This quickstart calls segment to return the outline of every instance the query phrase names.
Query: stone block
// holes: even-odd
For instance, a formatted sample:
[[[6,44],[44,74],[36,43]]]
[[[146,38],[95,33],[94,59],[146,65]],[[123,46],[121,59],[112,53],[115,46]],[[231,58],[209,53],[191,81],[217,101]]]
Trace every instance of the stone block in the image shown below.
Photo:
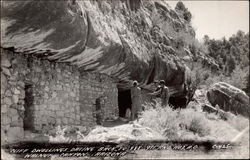
[[[12,101],[10,97],[4,97],[3,102],[5,104],[8,106],[10,106],[12,103]]]
[[[10,123],[10,127],[23,127],[23,121],[20,119],[13,121]]]
[[[9,108],[16,109],[16,111],[19,107],[18,104],[13,104],[9,106]]]
[[[2,67],[1,66],[2,72],[2,73],[6,75],[7,76],[11,76],[10,70],[8,68]]]
[[[7,105],[1,105],[1,113],[7,113],[8,108]]]
[[[36,64],[33,68],[34,71],[37,72],[41,72],[43,70],[37,65]]]
[[[55,92],[52,93],[52,98],[55,98],[57,95],[57,93]]]
[[[6,84],[4,87],[4,84],[3,86],[1,82],[1,96],[2,94],[1,99],[3,97],[7,87]]]
[[[13,95],[12,98],[12,102],[16,104],[17,104],[19,99],[18,95]]]
[[[56,69],[56,72],[61,73],[61,70],[58,66]]]
[[[42,129],[42,125],[40,123],[36,123],[34,126],[34,130],[38,131],[39,132],[40,130],[40,133]]]
[[[13,90],[13,94],[18,95],[21,93],[19,89],[15,88]]]
[[[48,93],[44,93],[44,99],[49,99],[49,97]]]
[[[69,95],[73,97],[75,96],[75,94],[72,90]]]
[[[39,105],[34,105],[33,108],[35,111],[39,111],[41,109]]]
[[[45,86],[44,91],[48,92],[50,90],[48,86]]]
[[[5,75],[1,72],[1,88],[3,86],[7,86],[7,79]]]
[[[69,118],[68,121],[69,124],[74,124],[74,120],[75,121],[73,118]]]
[[[56,114],[57,116],[62,117],[64,116],[64,112],[62,111],[57,111]]]
[[[25,75],[30,72],[30,69],[26,68],[27,69],[22,69],[20,72],[20,74]]]
[[[60,110],[60,105],[56,104],[52,105],[47,106],[50,108],[51,108],[55,111]]]
[[[63,119],[62,117],[62,123],[64,124],[68,124],[68,118],[64,117]]]
[[[6,57],[8,56],[1,56],[1,66],[4,67],[8,68],[12,65],[11,64],[8,58]]]
[[[6,96],[12,96],[12,92],[9,90],[5,90],[7,91],[3,94]]]
[[[44,86],[45,84],[44,80],[43,82],[42,80],[40,83],[41,86]]]
[[[81,121],[79,120],[75,120],[75,124],[78,125],[82,124],[81,123]]]
[[[20,107],[18,109],[21,111],[25,111],[25,109],[23,105],[17,105]]]
[[[79,105],[76,105],[74,108],[76,113],[79,113],[80,112],[80,108]]]
[[[40,120],[40,123],[43,124],[47,124],[48,123],[48,119],[47,116],[42,116]]]
[[[18,103],[20,105],[24,105],[25,101],[24,100],[19,98]]]
[[[70,117],[70,113],[66,113],[65,112],[64,117],[68,117],[69,118]]]
[[[18,81],[17,84],[19,86],[22,88],[26,87],[25,86],[25,83],[21,81]]]
[[[61,125],[62,124],[62,120],[60,118],[56,118],[56,123],[57,125]]]
[[[58,84],[57,86],[56,84],[56,90],[62,90],[62,85]]]
[[[1,123],[2,125],[6,125],[11,123],[11,119],[8,115],[7,117],[7,114],[1,114]]]
[[[76,115],[76,120],[80,120],[81,116],[80,115]]]
[[[25,91],[23,90],[21,90],[19,97],[19,99],[24,99],[25,97]]]
[[[34,104],[39,105],[43,104],[44,103],[44,99],[42,98],[34,98]]]
[[[40,80],[36,77],[32,79],[33,84],[34,83],[36,83]]]
[[[14,113],[14,109],[12,112],[13,112],[11,115],[11,122],[18,121],[19,115],[18,116],[16,109]]]

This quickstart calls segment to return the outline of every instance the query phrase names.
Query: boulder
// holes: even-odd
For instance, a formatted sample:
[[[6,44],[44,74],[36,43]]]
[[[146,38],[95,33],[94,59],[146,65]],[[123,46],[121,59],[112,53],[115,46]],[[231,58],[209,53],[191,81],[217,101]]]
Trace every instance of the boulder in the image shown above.
[[[235,114],[240,114],[247,117],[249,116],[249,98],[244,91],[241,90],[229,84],[222,82],[218,82],[211,86],[211,87],[207,92],[207,96],[208,100],[211,104],[211,105],[215,107],[217,105],[224,111],[229,111]]]

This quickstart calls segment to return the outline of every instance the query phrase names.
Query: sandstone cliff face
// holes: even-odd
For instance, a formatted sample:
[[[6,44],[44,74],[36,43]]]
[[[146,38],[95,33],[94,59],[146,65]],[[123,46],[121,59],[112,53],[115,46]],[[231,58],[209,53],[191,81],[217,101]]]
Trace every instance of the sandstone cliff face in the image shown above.
[[[120,0],[94,1],[96,0],[86,1],[65,0],[63,1],[4,1],[2,6],[1,29],[2,37],[1,47],[10,49],[23,54],[31,54],[52,61],[63,62],[67,62],[78,67],[80,71],[91,71],[103,73],[118,79],[120,83],[119,87],[124,88],[128,87],[127,82],[131,80],[137,80],[143,85],[149,84],[155,80],[164,79],[169,86],[183,84],[185,77],[186,68],[183,62],[186,56],[193,57],[186,52],[188,47],[181,40],[181,35],[186,35],[194,39],[195,33],[190,24],[184,19],[182,14],[177,12],[169,7],[165,1]]]

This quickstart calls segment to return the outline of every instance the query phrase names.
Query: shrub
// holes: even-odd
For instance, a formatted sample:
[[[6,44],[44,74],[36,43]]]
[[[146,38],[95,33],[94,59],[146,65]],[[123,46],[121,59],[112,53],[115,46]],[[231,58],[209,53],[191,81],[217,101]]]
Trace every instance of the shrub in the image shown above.
[[[183,17],[184,15],[184,19],[188,22],[191,22],[192,16],[191,12],[187,11],[185,13],[184,11]]]
[[[179,118],[181,122],[185,124],[187,130],[191,131],[195,134],[197,134],[201,137],[206,136],[210,134],[210,127],[211,127],[208,119],[207,119],[205,114],[201,112],[198,112],[190,108],[191,109],[185,109],[181,110]]]
[[[191,22],[192,16],[192,15],[188,10],[183,3],[184,2],[179,1],[176,5],[175,10],[178,11],[183,12],[183,16],[186,21]]]
[[[182,3],[184,2],[179,1],[176,5],[175,9],[177,10],[184,11],[186,10],[186,8],[184,4]]]
[[[243,89],[247,88],[247,81],[249,81],[249,67],[246,67],[242,69],[239,65],[238,65],[231,74],[231,77],[227,79],[227,81],[226,82],[232,85],[241,89]]]
[[[207,120],[203,117],[194,117],[196,118],[192,119],[191,124],[190,122],[189,130],[193,132],[198,134],[198,135],[202,137],[210,134],[211,128],[206,125],[204,125]]]
[[[159,101],[156,101],[156,103],[151,103],[145,104],[151,106],[145,106],[146,110],[142,114],[139,120],[139,123],[144,126],[148,127],[156,131],[157,131],[168,139],[181,141],[182,140],[204,140],[229,141],[237,135],[240,131],[244,129],[249,125],[249,120],[241,116],[236,116],[230,113],[225,114],[226,118],[214,113],[207,113],[199,111],[195,111],[198,110],[192,108],[200,108],[199,104],[195,105],[195,104],[188,108],[180,110],[173,110],[169,107],[165,108],[161,108]]]
[[[210,134],[210,126],[208,120],[209,119],[206,119],[204,114],[200,112],[196,112],[195,110],[191,109],[175,110],[171,110],[173,109],[169,107],[163,108],[161,108],[158,101],[156,104],[157,107],[146,107],[150,109],[148,109],[143,112],[139,121],[140,124],[153,129],[159,132],[167,138],[172,140],[176,139],[180,140],[184,137],[179,136],[182,131],[186,131],[191,132],[195,134],[198,134],[200,137],[205,136]]]
[[[153,104],[154,105],[153,103],[148,103],[149,106],[144,108],[147,108],[142,114],[139,121],[140,124],[146,126],[155,130],[170,139],[174,139],[179,137],[177,135],[178,127],[178,123],[176,118],[177,116],[177,112],[168,107],[167,108],[163,108],[159,107],[161,106],[159,102],[157,100],[154,108]]]

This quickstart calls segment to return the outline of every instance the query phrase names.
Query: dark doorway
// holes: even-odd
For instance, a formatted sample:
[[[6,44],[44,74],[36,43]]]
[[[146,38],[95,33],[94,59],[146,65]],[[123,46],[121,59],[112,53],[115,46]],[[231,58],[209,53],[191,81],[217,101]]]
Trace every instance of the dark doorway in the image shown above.
[[[102,125],[103,120],[102,119],[102,115],[101,108],[102,110],[101,103],[101,98],[97,98],[95,104],[96,102],[96,121],[97,125]]]
[[[182,108],[186,108],[187,102],[187,98],[185,97],[170,97],[169,100],[169,104],[170,104],[175,108],[173,109]]]
[[[127,108],[130,108],[131,111],[132,100],[131,102],[131,94],[130,90],[126,90],[124,91],[118,91],[118,99],[119,113],[119,117],[125,117],[126,112]]]
[[[31,84],[25,84],[25,90],[24,107],[25,108],[24,115],[23,123],[24,125],[24,130],[33,130],[34,126],[33,127],[34,123],[33,113],[34,111],[34,106],[33,102],[34,102],[33,92],[33,88]]]

